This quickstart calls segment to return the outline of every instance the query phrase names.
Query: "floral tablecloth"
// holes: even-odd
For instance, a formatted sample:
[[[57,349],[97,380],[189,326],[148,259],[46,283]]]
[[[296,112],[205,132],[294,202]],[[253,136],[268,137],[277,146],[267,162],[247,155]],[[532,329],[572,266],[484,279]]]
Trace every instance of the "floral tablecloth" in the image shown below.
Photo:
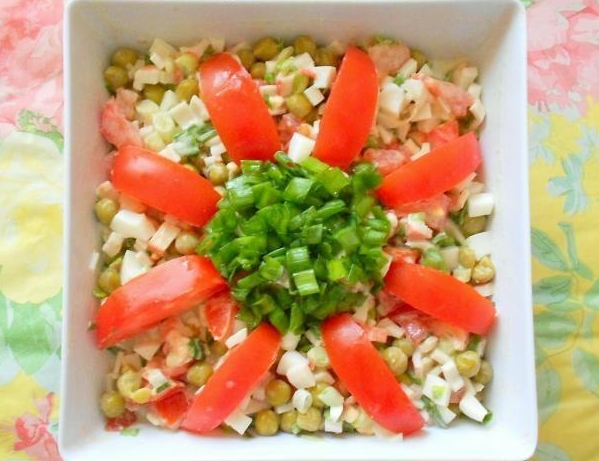
[[[599,461],[599,262],[597,246],[599,239],[599,0],[523,0],[528,8],[529,130],[529,152],[531,187],[533,281],[540,435],[535,461]],[[62,71],[61,60],[63,3],[59,0],[1,0],[0,5],[0,461],[26,460],[55,461],[61,460],[56,441],[58,422],[62,280],[61,248],[64,183],[62,121]]]

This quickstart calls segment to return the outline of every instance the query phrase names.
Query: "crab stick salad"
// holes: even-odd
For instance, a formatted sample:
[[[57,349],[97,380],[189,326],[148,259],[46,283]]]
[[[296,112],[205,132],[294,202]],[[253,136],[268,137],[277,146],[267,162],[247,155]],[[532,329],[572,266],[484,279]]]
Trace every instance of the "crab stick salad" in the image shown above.
[[[109,430],[122,430],[139,421],[203,435],[218,429],[246,435],[270,436],[279,433],[357,433],[401,438],[435,425],[445,428],[459,418],[485,424],[492,415],[484,403],[484,391],[492,379],[492,366],[485,358],[487,339],[497,317],[492,298],[495,273],[487,224],[495,201],[477,175],[483,161],[477,134],[485,118],[476,68],[466,62],[436,63],[395,39],[376,37],[360,42],[319,44],[307,35],[288,41],[267,37],[230,46],[213,37],[179,48],[157,38],[145,53],[127,48],[116,49],[103,75],[110,96],[101,113],[101,134],[114,147],[108,181],[98,185],[95,212],[101,225],[102,245],[96,256],[100,269],[94,294],[100,302],[91,326],[98,347],[115,355],[99,404]]]

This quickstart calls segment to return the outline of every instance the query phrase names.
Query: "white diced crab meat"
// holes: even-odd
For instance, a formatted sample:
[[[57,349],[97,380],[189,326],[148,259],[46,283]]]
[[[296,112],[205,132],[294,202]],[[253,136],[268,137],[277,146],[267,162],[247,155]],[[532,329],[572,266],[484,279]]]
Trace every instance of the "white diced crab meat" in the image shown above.
[[[259,90],[261,96],[266,97],[272,96],[277,94],[277,86],[273,84],[267,84],[259,86]]]
[[[431,374],[427,374],[423,387],[423,394],[432,400],[435,404],[446,407],[448,406],[451,394],[451,390],[446,380],[438,376]]]
[[[343,422],[338,420],[334,420],[329,418],[325,418],[324,421],[324,432],[339,434],[343,432]]]
[[[180,163],[181,157],[177,151],[173,143],[170,144],[166,145],[164,148],[157,152],[158,154],[159,155],[172,161],[176,163]]]
[[[478,260],[485,256],[490,255],[492,251],[492,234],[488,231],[484,231],[470,236],[465,239],[467,246],[471,248],[475,253],[477,261]]]
[[[422,80],[411,78],[409,78],[400,86],[405,90],[407,99],[411,101],[418,102],[425,98],[427,94],[424,84]]]
[[[183,101],[171,108],[168,113],[181,128],[186,129],[190,126],[194,124],[201,124],[201,120],[194,113],[186,102]]]
[[[145,374],[145,378],[152,387],[152,388],[156,389],[165,384],[169,381],[167,377],[157,368],[146,368]]]
[[[147,361],[151,360],[161,346],[161,340],[153,340],[147,339],[149,340],[144,340],[137,342],[133,348],[134,352]]]
[[[160,81],[161,73],[160,69],[159,69],[154,66],[145,66],[135,71],[133,82],[133,88],[138,91],[143,90],[144,86],[148,84],[158,84]]]
[[[401,112],[404,106],[405,98],[405,94],[404,90],[394,83],[387,83],[383,85],[379,94],[378,106],[381,111],[395,118],[399,118]]]
[[[317,383],[323,383],[331,385],[335,383],[335,378],[327,371],[316,371],[315,373],[314,371],[314,376]]]
[[[157,112],[152,115],[152,123],[156,131],[161,137],[166,144],[172,141],[173,136],[175,129],[175,123],[172,117],[166,112]]]
[[[203,55],[207,49],[211,44],[209,40],[206,38],[204,38],[194,45],[190,47],[181,47],[181,52],[189,52],[199,57],[203,56]]]
[[[306,52],[303,53],[294,57],[294,64],[297,69],[301,69],[314,67],[314,62],[310,54]]]
[[[153,101],[149,99],[143,99],[136,104],[136,111],[141,120],[145,124],[151,124],[153,115],[157,113],[161,110],[161,107]]]
[[[217,144],[210,147],[210,155],[213,157],[220,157],[226,152],[226,148],[222,142]]]
[[[298,132],[294,132],[289,143],[288,154],[292,161],[296,163],[300,163],[311,155],[315,145],[315,140],[308,137]]]
[[[292,397],[293,406],[298,412],[302,413],[306,413],[312,405],[313,399],[312,393],[304,389],[297,389],[294,393]]]
[[[281,375],[286,375],[289,369],[294,366],[308,363],[308,359],[303,355],[299,352],[295,350],[291,350],[284,352],[280,359],[277,366],[276,372]]]
[[[475,120],[480,124],[484,119],[486,115],[486,111],[485,108],[480,99],[476,99],[473,104],[469,107],[469,111],[471,112],[474,117]]]
[[[105,242],[102,247],[102,251],[109,257],[113,257],[117,255],[121,251],[122,245],[124,241],[124,236],[119,233],[112,231]]]
[[[284,97],[290,96],[293,92],[293,88],[294,74],[290,74],[286,75],[278,74],[275,80],[277,90],[277,94],[278,94]]]
[[[455,84],[463,89],[468,89],[470,85],[474,83],[474,82],[478,76],[478,71],[476,67],[470,66],[461,66],[454,70],[452,74],[452,80]]]
[[[176,52],[176,49],[165,41],[159,38],[155,38],[149,50],[149,59],[155,64],[157,68],[164,69],[166,61],[174,56]]]
[[[111,229],[126,238],[137,238],[148,241],[156,231],[154,223],[143,213],[136,213],[132,211],[124,209],[120,209],[115,215],[112,220],[110,225]]]
[[[163,138],[157,131],[153,129],[153,130],[143,137],[143,143],[146,148],[154,152],[157,152],[163,149],[166,145]]]
[[[465,382],[463,378],[460,374],[454,361],[452,359],[446,361],[441,365],[441,369],[444,376],[452,391],[456,392],[463,388],[465,384]],[[437,357],[437,355],[434,356]]]
[[[476,83],[472,83],[472,84],[468,86],[467,91],[474,99],[480,99],[480,97],[482,93],[482,87],[480,84]]]
[[[130,250],[126,250],[121,264],[120,273],[120,279],[122,286],[134,278],[147,272],[151,269],[153,263],[149,256],[144,252],[139,252]]]
[[[202,122],[208,121],[210,117],[204,102],[196,95],[193,95],[189,102],[189,107],[191,111],[195,116],[198,119]]]
[[[311,370],[307,361],[306,363],[295,365],[288,369],[286,375],[285,375],[291,384],[298,389],[308,388],[314,386],[316,382],[314,375]]]
[[[330,88],[334,79],[336,75],[336,68],[333,66],[316,66],[312,68],[311,67],[310,72],[313,73],[314,77],[313,85],[319,89],[323,89]]]
[[[448,425],[455,419],[457,415],[447,407],[443,406],[437,406],[438,413],[441,418],[446,425]]]
[[[417,70],[417,65],[418,65],[416,60],[412,58],[410,58],[401,66],[397,73],[399,75],[406,79],[412,76]]]
[[[442,365],[452,360],[450,356],[445,352],[439,348],[435,348],[430,354],[429,356],[438,363]],[[443,369],[441,368],[440,372],[443,372]]]
[[[167,222],[163,222],[148,242],[148,246],[151,251],[159,254],[163,254],[166,250],[176,238],[181,230],[176,226]]]
[[[159,107],[160,111],[166,112],[171,109],[175,106],[180,102],[179,98],[173,90],[167,90],[164,94]]]
[[[328,386],[321,391],[318,395],[318,398],[327,406],[331,407],[338,406],[343,406],[344,398],[338,390],[332,386]]]
[[[459,403],[459,407],[463,414],[478,422],[482,422],[488,413],[488,411],[476,397],[472,392],[466,392],[462,398]]]
[[[388,318],[384,318],[378,322],[376,326],[383,329],[387,332],[388,336],[395,338],[401,338],[405,336],[405,332],[403,328],[402,328],[390,319]]]
[[[468,214],[470,217],[487,216],[491,214],[493,210],[494,206],[494,194],[487,192],[481,192],[483,193],[471,194],[468,199]]]
[[[323,94],[317,86],[311,85],[303,91],[303,93],[311,104],[312,106],[316,106],[321,103],[325,99]]]
[[[475,289],[481,296],[488,297],[492,296],[494,293],[495,284],[494,281],[492,281],[485,284],[477,285],[474,286]]]
[[[252,418],[248,416],[242,411],[238,408],[233,411],[224,421],[225,423],[239,434],[241,435],[245,433],[245,432],[252,423]]]

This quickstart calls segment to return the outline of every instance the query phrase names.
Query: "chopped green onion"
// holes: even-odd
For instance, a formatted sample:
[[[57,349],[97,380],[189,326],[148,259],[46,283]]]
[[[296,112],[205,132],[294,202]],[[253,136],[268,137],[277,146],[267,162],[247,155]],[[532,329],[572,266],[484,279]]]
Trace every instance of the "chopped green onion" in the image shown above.
[[[299,272],[293,273],[293,279],[300,296],[307,296],[313,294],[319,293],[320,289],[313,269],[308,269]]]

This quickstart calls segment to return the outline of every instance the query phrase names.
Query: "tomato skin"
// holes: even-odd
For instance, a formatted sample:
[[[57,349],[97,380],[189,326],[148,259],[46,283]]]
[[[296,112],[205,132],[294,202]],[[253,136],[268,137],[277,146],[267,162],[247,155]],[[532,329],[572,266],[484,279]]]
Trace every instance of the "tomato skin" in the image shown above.
[[[262,323],[239,345],[232,349],[224,361],[215,371],[202,390],[195,395],[190,408],[181,425],[184,429],[198,433],[206,433],[218,427],[237,407],[241,402],[256,386],[266,374],[277,358],[281,343],[281,334],[270,324]]]
[[[99,348],[105,348],[138,334],[167,318],[184,312],[226,287],[226,280],[221,277],[209,259],[194,254],[173,259],[156,266],[148,272],[133,279],[110,294],[100,308],[96,317],[96,343]]]
[[[430,144],[432,150],[450,141],[459,137],[459,126],[457,120],[450,120],[432,129],[427,135],[427,140]]]
[[[394,208],[404,204],[429,199],[450,189],[465,179],[476,170],[482,160],[479,143],[474,133],[470,132],[440,146],[423,156],[402,166],[392,173],[386,176],[377,192],[379,198],[384,205]]]
[[[216,212],[217,204],[221,197],[207,179],[172,161],[141,147],[128,145],[119,149],[114,159],[111,175],[111,180],[114,186],[118,191],[135,199],[151,207],[196,226],[202,226],[208,222]]]
[[[461,328],[469,332],[483,335],[487,334],[495,320],[496,311],[492,302],[478,293],[473,287],[458,280],[446,273],[422,265],[409,263],[402,260],[393,261],[385,278],[385,290],[399,297],[405,302],[417,309],[433,317]]]
[[[323,342],[333,370],[341,381],[362,407],[378,424],[393,432],[407,435],[420,429],[424,426],[424,421],[418,410],[408,398],[392,373],[368,338],[366,332],[346,312],[330,317],[324,321],[321,327]]]
[[[204,307],[204,314],[206,321],[207,327],[215,341],[224,341],[230,336],[235,318],[240,309],[239,305],[232,297],[229,291],[225,290],[208,299]]]
[[[330,95],[326,103],[313,153],[315,157],[330,165],[345,169],[356,159],[365,143],[374,121],[378,98],[378,78],[376,68],[373,61],[366,53],[355,47],[349,47],[342,61],[337,77],[332,86]]]
[[[268,111],[268,108],[251,76],[235,57],[229,53],[217,53],[205,61],[200,66],[200,92],[211,119],[231,159],[238,164],[245,159],[272,160],[276,151],[280,150],[281,146],[275,121]]]

